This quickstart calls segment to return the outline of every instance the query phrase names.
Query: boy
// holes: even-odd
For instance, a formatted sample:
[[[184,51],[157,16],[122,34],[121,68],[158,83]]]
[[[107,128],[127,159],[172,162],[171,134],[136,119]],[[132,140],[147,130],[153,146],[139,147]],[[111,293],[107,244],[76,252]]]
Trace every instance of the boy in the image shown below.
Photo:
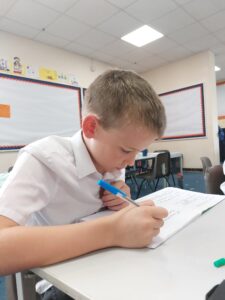
[[[146,246],[159,231],[167,214],[166,209],[155,207],[151,201],[137,208],[132,205],[128,205],[120,199],[104,191],[99,191],[97,180],[103,178],[108,180],[121,189],[128,192],[128,188],[121,179],[124,175],[122,171],[127,165],[132,166],[138,152],[148,147],[153,141],[161,136],[165,127],[165,112],[162,104],[158,97],[146,81],[131,71],[111,70],[100,75],[90,86],[86,92],[83,110],[82,130],[77,133],[71,138],[67,138],[52,136],[33,143],[22,149],[19,158],[0,192],[0,275],[12,273],[25,269],[44,266],[75,257],[99,249],[113,246],[137,248]],[[73,224],[81,218],[99,210],[103,205],[111,209],[120,211],[108,217],[89,222]]]

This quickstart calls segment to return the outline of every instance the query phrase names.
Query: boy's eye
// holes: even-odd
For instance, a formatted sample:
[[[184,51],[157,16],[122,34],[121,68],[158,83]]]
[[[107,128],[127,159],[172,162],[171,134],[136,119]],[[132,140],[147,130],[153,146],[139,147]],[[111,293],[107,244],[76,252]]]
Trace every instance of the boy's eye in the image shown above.
[[[132,152],[132,151],[121,148],[122,152],[128,154]]]

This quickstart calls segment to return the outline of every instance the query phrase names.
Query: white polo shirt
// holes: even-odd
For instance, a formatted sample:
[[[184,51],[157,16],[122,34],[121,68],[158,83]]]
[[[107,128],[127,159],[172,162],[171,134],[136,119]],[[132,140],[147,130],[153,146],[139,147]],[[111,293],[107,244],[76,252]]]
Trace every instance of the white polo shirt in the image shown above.
[[[99,210],[102,206],[102,202],[99,196],[99,187],[96,182],[101,178],[112,180],[124,179],[124,172],[107,173],[103,176],[97,172],[85,145],[82,138],[81,130],[71,138],[52,136],[42,139],[27,146],[22,149],[14,167],[4,185],[0,190],[0,215],[6,216],[21,225],[57,225],[74,223],[83,217],[91,214]]]
[[[53,225],[68,224],[76,222],[81,218],[96,212],[102,207],[102,202],[99,196],[99,188],[97,181],[103,178],[110,181],[122,179],[124,180],[125,172],[116,171],[115,173],[107,173],[103,176],[97,171],[93,163],[82,138],[81,130],[71,138],[52,136],[42,139],[29,145],[22,149],[14,167],[0,191],[0,215],[6,216],[21,225]],[[44,280],[36,284],[36,291],[41,294],[51,287],[51,284]]]

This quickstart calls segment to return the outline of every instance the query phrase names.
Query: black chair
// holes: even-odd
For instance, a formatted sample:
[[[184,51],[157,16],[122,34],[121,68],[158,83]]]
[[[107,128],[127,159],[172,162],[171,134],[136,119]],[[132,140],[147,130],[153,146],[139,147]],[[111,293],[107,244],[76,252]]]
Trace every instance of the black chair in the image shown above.
[[[170,186],[169,177],[171,175],[170,168],[170,153],[165,151],[163,152],[160,151],[151,163],[151,167],[149,167],[147,171],[142,174],[137,175],[136,177],[142,179],[137,195],[137,199],[139,196],[144,183],[147,182],[152,191],[156,191],[158,187],[158,185],[161,179],[164,179],[167,183],[168,186]]]
[[[176,185],[173,173],[171,164],[171,160],[170,151],[168,150],[156,150],[153,152],[165,152],[169,154],[169,160],[168,173],[169,173],[168,177],[171,175],[173,181],[173,185],[176,186]]]
[[[136,179],[136,176],[138,172],[138,171],[135,166],[127,166],[125,172],[125,182],[127,183],[129,179],[131,182],[135,187],[136,189],[138,186]]]
[[[212,194],[216,194],[223,195],[223,193],[221,189],[220,188],[221,183],[225,182],[225,176],[223,172],[223,168],[222,165],[216,165],[214,166],[208,167],[205,172],[204,177],[206,193]]]
[[[200,159],[202,163],[203,171],[204,176],[205,174],[207,169],[211,167],[212,165],[212,164],[211,160],[207,157],[203,156],[205,157],[200,157]]]

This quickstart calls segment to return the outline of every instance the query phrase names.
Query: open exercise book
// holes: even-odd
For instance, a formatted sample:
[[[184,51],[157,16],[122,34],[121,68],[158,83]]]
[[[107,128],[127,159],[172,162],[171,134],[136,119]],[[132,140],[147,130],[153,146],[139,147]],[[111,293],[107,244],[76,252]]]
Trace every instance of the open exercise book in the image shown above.
[[[171,187],[168,187],[138,199],[137,202],[141,202],[145,200],[149,199],[153,200],[156,206],[160,206],[166,208],[169,212],[168,216],[164,220],[164,225],[161,229],[159,235],[155,237],[151,243],[148,247],[151,248],[156,248],[170,237],[180,230],[188,224],[197,217],[210,208],[214,206],[220,202],[225,199],[225,195],[217,195],[207,194],[185,190]],[[109,214],[115,213],[109,210],[105,210],[86,217],[81,220],[86,221],[109,215]]]

